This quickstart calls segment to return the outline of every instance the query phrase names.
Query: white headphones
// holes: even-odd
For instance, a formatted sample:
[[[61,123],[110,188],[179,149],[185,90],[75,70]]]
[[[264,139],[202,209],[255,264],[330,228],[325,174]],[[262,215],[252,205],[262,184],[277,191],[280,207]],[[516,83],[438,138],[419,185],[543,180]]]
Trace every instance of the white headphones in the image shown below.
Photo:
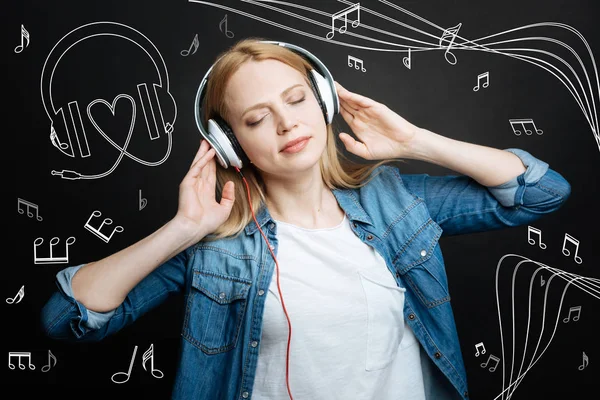
[[[214,149],[218,160],[221,166],[226,169],[230,166],[241,168],[251,162],[240,145],[228,124],[221,117],[216,117],[208,121],[208,128],[204,127],[202,121],[204,115],[202,105],[207,83],[213,64],[206,73],[198,88],[194,106],[196,124],[202,135]],[[305,49],[288,43],[275,41],[262,41],[259,43],[272,43],[289,49],[304,57],[313,67],[308,75],[311,87],[320,106],[327,124],[331,123],[335,114],[339,113],[339,100],[332,75],[323,63],[315,56]]]

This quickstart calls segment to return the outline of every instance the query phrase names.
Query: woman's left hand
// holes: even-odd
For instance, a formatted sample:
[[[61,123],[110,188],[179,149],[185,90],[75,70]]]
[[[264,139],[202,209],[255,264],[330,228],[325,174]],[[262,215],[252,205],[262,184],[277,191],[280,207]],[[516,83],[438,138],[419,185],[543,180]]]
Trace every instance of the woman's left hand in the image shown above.
[[[394,112],[385,105],[369,98],[349,91],[342,87],[339,83],[335,82],[340,104],[340,112],[352,131],[360,141],[355,140],[351,135],[342,132],[339,136],[348,151],[365,159],[369,160],[392,159],[406,157],[409,153],[410,143],[416,133],[418,128]]]

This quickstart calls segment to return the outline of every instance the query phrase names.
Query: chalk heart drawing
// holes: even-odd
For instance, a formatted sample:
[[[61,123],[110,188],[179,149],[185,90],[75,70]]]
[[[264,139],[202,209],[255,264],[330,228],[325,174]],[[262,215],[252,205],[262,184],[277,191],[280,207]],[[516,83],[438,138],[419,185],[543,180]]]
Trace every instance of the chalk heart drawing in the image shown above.
[[[127,145],[135,127],[136,117],[136,105],[134,100],[131,96],[124,94],[119,94],[113,99],[112,104],[103,99],[97,99],[92,101],[88,106],[90,120],[97,130],[106,138],[110,141],[110,137],[121,137],[119,130],[115,131],[111,130],[112,134],[108,135],[99,125],[93,115],[100,119],[100,115],[102,115],[102,109],[99,104],[108,108],[114,118],[116,117],[117,103],[119,103],[119,115],[128,115],[125,113],[129,113],[130,117],[129,129],[126,135],[122,136],[126,138],[123,146],[115,145],[119,148],[126,149]],[[129,107],[125,107],[128,103]]]

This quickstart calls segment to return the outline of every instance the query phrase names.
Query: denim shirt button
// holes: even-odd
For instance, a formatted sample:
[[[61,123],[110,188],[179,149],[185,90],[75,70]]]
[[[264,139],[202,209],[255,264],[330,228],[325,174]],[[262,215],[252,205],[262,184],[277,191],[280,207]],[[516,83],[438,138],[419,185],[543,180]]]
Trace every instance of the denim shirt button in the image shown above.
[[[373,239],[373,235],[368,235],[367,238],[367,240],[372,240]]]
[[[415,318],[415,314],[411,313],[411,315],[410,313],[408,317],[410,320],[414,320]]]
[[[269,229],[272,230],[275,228],[275,224],[272,222],[270,223],[269,224]]]
[[[247,392],[243,392],[242,395],[243,398],[247,398],[249,397],[249,393]]]
[[[357,224],[355,223],[353,223],[353,227],[356,228],[357,228]]]
[[[437,359],[441,358],[441,353],[437,352],[434,354],[435,359],[436,358]]]
[[[252,341],[251,344],[252,347],[257,347],[258,343],[257,341]]]
[[[426,256],[427,253],[426,250],[421,250],[420,254],[422,257]]]
[[[264,289],[263,291],[262,289],[258,291],[258,295],[261,296],[264,294]]]
[[[219,295],[220,300],[221,299],[224,299],[226,296],[227,295],[223,292],[222,291]]]

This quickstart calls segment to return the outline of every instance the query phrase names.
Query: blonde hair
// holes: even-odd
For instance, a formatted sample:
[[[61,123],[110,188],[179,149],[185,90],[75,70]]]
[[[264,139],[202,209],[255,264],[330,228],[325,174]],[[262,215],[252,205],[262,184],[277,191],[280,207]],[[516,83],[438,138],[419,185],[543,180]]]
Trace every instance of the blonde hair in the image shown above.
[[[292,50],[270,43],[259,43],[264,39],[253,37],[242,39],[218,56],[208,80],[203,102],[204,110],[204,126],[207,126],[209,119],[219,116],[227,123],[229,114],[224,94],[226,86],[230,78],[245,62],[272,59],[280,61],[301,72],[310,86],[307,73],[313,68],[309,62]],[[319,161],[323,181],[330,189],[343,188],[358,188],[366,184],[373,176],[366,180],[376,168],[385,163],[398,160],[392,159],[382,160],[375,163],[355,161],[345,155],[336,144],[336,138],[332,126],[328,123],[326,148]],[[233,181],[235,185],[235,201],[228,219],[213,232],[202,239],[204,241],[211,241],[238,235],[254,219],[248,201],[248,190],[239,173],[232,167],[225,169],[217,161],[216,166],[216,201],[220,202],[223,186],[228,181]],[[241,170],[248,183],[250,197],[255,216],[266,203],[265,193],[266,189],[259,170],[252,164],[248,164]]]

